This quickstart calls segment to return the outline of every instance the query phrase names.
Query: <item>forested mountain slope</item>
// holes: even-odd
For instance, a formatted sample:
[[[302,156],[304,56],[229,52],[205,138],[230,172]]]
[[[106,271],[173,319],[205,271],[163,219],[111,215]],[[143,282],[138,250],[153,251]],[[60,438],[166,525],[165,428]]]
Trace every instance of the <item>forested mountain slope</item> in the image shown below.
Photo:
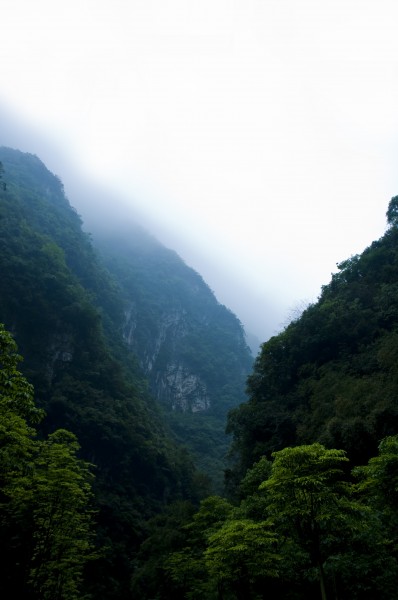
[[[229,441],[224,432],[227,412],[245,399],[245,386],[253,361],[245,340],[243,328],[234,314],[218,302],[200,275],[186,265],[176,253],[166,248],[138,227],[131,226],[123,231],[119,230],[114,236],[96,235],[93,243],[100,249],[104,262],[120,287],[125,316],[123,334],[126,343],[138,358],[140,365],[150,384],[151,391],[164,408],[166,417],[178,439],[190,449],[200,467],[218,479],[219,490]]]
[[[280,333],[264,344],[248,380],[249,400],[230,412],[228,420],[236,463],[228,474],[228,495],[203,499],[196,513],[172,510],[163,520],[153,520],[147,540],[141,546],[133,579],[133,590],[142,600],[181,598],[216,600],[263,600],[270,598],[285,600],[393,600],[397,597],[398,555],[398,196],[391,200],[387,213],[389,227],[381,239],[373,243],[361,254],[343,262],[318,299]]]
[[[203,492],[190,455],[176,441],[143,375],[144,357],[152,352],[157,381],[163,380],[162,389],[167,388],[167,374],[163,372],[159,352],[174,354],[164,344],[154,356],[163,334],[156,328],[163,327],[172,314],[186,315],[186,342],[178,351],[197,368],[197,388],[202,390],[203,408],[211,411],[222,446],[225,450],[224,419],[229,403],[238,404],[251,359],[243,342],[243,332],[237,319],[217,303],[199,276],[185,267],[178,257],[159,247],[164,262],[148,261],[141,270],[129,265],[127,256],[118,266],[120,278],[114,277],[99,257],[88,234],[83,232],[81,219],[65,197],[61,181],[46,169],[37,157],[7,148],[1,148],[0,231],[0,320],[14,336],[23,357],[22,372],[34,387],[36,404],[47,411],[38,433],[43,436],[64,427],[77,436],[83,457],[95,465],[95,495],[99,526],[97,534],[104,544],[105,554],[96,562],[90,577],[95,598],[128,598],[133,556],[142,538],[147,519],[173,500],[189,499],[195,502]],[[166,309],[169,292],[149,291],[154,277],[158,284],[166,277],[174,278],[172,292],[197,286],[198,298],[193,313],[181,302]],[[188,324],[195,311],[195,319],[207,322],[208,337],[201,341],[197,328]],[[222,362],[223,353],[237,351],[242,361],[234,355],[225,368]],[[189,400],[191,408],[199,408],[200,398],[198,394]],[[205,350],[212,354],[213,380],[208,374],[210,367]],[[137,313],[134,324],[138,337],[132,344],[133,310]],[[172,321],[165,337],[174,335],[173,349],[177,344]],[[167,392],[167,403],[177,407],[170,388]],[[135,353],[140,347],[144,352],[138,361]],[[200,426],[195,426],[195,435],[200,436]],[[163,358],[164,369],[170,363]],[[135,280],[146,277],[142,284]]]
[[[175,255],[137,228],[122,229],[115,237],[103,235],[93,239],[82,231],[82,222],[65,197],[60,180],[52,175],[37,157],[1,147],[0,190],[0,500],[0,594],[41,600],[128,599],[153,600],[258,600],[272,597],[283,600],[364,600],[395,599],[398,562],[398,196],[388,206],[386,234],[360,254],[344,261],[316,301],[278,335],[264,343],[248,379],[248,400],[240,404],[244,378],[251,364],[240,323],[224,306],[220,306],[202,279]],[[208,467],[227,446],[222,431],[227,412],[235,464],[228,472],[226,497],[210,495],[206,482],[192,462]],[[8,331],[12,332],[25,359],[19,373],[15,345]]]
[[[327,446],[345,449],[355,464],[363,464],[376,453],[379,442],[384,436],[398,433],[398,230],[396,214],[398,199],[393,197],[387,213],[389,227],[382,238],[372,243],[362,254],[353,256],[337,266],[339,270],[324,287],[317,302],[307,307],[300,317],[291,323],[278,335],[264,343],[248,382],[249,400],[231,413],[229,420],[229,430],[233,432],[235,448],[239,455],[243,472],[262,456],[290,445],[304,444],[319,441]]]

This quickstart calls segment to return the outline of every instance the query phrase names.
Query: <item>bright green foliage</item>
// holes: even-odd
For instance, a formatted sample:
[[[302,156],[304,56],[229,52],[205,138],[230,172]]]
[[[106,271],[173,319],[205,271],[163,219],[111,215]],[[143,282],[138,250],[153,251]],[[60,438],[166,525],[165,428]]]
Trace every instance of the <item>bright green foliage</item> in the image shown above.
[[[221,497],[217,496],[211,496],[201,501],[199,510],[194,516],[193,523],[191,528],[198,536],[202,536],[206,531],[206,535],[215,530],[229,517],[233,509],[233,507],[228,501]]]
[[[206,566],[211,577],[216,580],[218,589],[223,595],[229,592],[234,598],[241,599],[252,598],[255,590],[260,584],[270,578],[278,577],[278,564],[281,558],[276,551],[277,538],[266,522],[257,522],[242,518],[234,520],[229,520],[216,532],[209,536],[208,547],[204,553]]]
[[[17,346],[10,333],[5,330],[4,325],[0,323],[0,477],[2,494],[11,495],[11,488],[16,485],[15,480],[23,475],[23,466],[30,458],[33,447],[32,437],[36,431],[28,423],[27,418],[32,423],[36,422],[42,417],[42,412],[37,410],[34,404],[32,387],[18,370],[17,366],[21,359],[17,352]]]
[[[328,450],[316,442],[312,445],[285,449],[274,453],[274,459],[270,478],[259,486],[267,492],[267,505],[269,516],[275,529],[281,536],[292,539],[308,554],[310,563],[318,572],[322,598],[326,598],[326,584],[324,572],[324,562],[336,551],[341,535],[349,530],[354,531],[359,529],[365,508],[353,500],[351,486],[345,481],[342,467],[347,460],[343,450]]]
[[[317,301],[309,306],[279,334],[264,343],[248,381],[248,401],[232,411],[229,417],[228,430],[233,436],[233,447],[240,460],[234,469],[240,478],[263,454],[270,458],[272,453],[285,447],[319,442],[327,447],[344,449],[353,465],[363,465],[376,453],[380,439],[398,433],[398,302],[398,230],[396,226],[397,196],[390,203],[388,215],[390,226],[382,238],[374,242],[359,255],[353,256],[338,264],[329,284],[325,285]]]
[[[286,448],[273,454],[273,460],[270,478],[260,485],[260,489],[267,490],[269,499],[268,508],[270,512],[280,518],[296,521],[297,518],[302,519],[304,525],[300,528],[313,530],[316,523],[320,524],[333,518],[333,507],[337,505],[338,499],[348,486],[342,479],[343,474],[342,465],[348,461],[343,450],[327,450],[321,445],[316,443],[309,446],[302,446],[291,448]]]
[[[265,521],[257,522],[247,517],[244,511],[233,506],[220,497],[210,497],[201,502],[199,510],[195,513],[191,522],[184,526],[185,542],[182,547],[166,556],[164,562],[165,577],[174,583],[173,598],[183,598],[189,600],[198,600],[256,598],[263,585],[269,588],[270,582],[278,575],[278,562],[280,558],[276,550],[276,536]],[[163,595],[158,598],[172,597]]]
[[[38,437],[44,439],[58,429],[66,429],[76,435],[80,445],[79,457],[96,465],[96,478],[93,485],[98,526],[97,543],[105,548],[104,554],[89,565],[90,594],[103,600],[129,600],[133,557],[145,535],[146,521],[172,501],[185,498],[197,501],[201,493],[192,460],[185,450],[178,447],[149,391],[136,359],[123,341],[124,305],[118,284],[101,262],[88,235],[82,231],[82,220],[66,199],[60,180],[47,170],[37,157],[1,147],[0,156],[7,173],[7,191],[0,190],[0,269],[2,280],[0,299],[0,320],[14,332],[21,353],[24,357],[23,374],[34,387],[38,405],[45,409],[46,417],[37,425]]]
[[[6,331],[4,325],[0,322],[0,390],[1,394],[0,401],[0,407],[2,411],[9,411],[14,413],[24,419],[28,420],[32,423],[36,423],[40,421],[43,416],[43,411],[38,410],[34,404],[33,395],[33,387],[26,379],[17,368],[23,358],[18,354],[16,342],[8,331]]]
[[[76,457],[79,447],[74,435],[65,430],[58,430],[39,445],[34,464],[34,471],[31,484],[31,499],[30,503],[32,512],[34,549],[31,561],[30,582],[38,597],[44,600],[66,599],[78,600],[82,597],[80,590],[83,568],[87,560],[92,557],[92,516],[89,508],[92,497],[91,484],[93,476],[89,470],[89,465]]]
[[[381,506],[383,506],[384,511],[388,509],[392,517],[398,506],[398,435],[385,437],[379,445],[379,455],[371,458],[367,466],[358,467],[353,471],[361,479],[360,489]]]
[[[264,457],[249,470],[240,487],[241,501],[239,506],[234,506],[221,497],[209,497],[202,501],[196,514],[177,504],[167,517],[154,519],[151,534],[143,544],[132,589],[134,595],[145,600],[226,600],[280,598],[284,600],[300,600],[334,598],[341,600],[391,600],[395,595],[398,566],[393,528],[388,528],[387,519],[396,523],[395,487],[397,447],[395,439],[387,439],[381,446],[386,465],[374,458],[360,472],[362,478],[359,486],[353,483],[344,451],[327,449],[319,444],[290,448],[274,453],[272,464]],[[375,481],[379,475],[385,491],[377,495]],[[378,474],[369,481],[369,468],[374,469],[378,465]],[[390,490],[391,508],[381,499]]]
[[[89,503],[91,496],[91,477],[88,465],[75,456],[79,448],[75,436],[67,431],[59,430],[43,441],[35,440],[36,430],[27,422],[35,423],[43,416],[43,412],[36,409],[33,399],[33,388],[18,370],[17,365],[20,360],[14,340],[1,323],[0,328],[0,553],[3,574],[0,580],[0,592],[6,595],[12,593],[17,596],[41,600],[79,600],[83,597],[81,589],[82,573],[91,551],[91,514],[89,510]]]
[[[11,587],[18,589],[17,585],[26,575],[27,568],[25,554],[27,543],[23,523],[26,511],[19,499],[29,493],[30,479],[33,463],[35,429],[26,421],[26,416],[33,417],[33,421],[37,420],[41,414],[35,408],[33,400],[33,388],[16,368],[20,360],[15,341],[0,323],[0,563],[2,567],[2,575],[0,579],[0,595],[6,594]],[[20,565],[25,559],[25,565]]]
[[[333,577],[335,590],[339,590],[339,597],[350,600],[377,599],[389,600],[396,596],[396,583],[398,575],[398,513],[397,509],[398,475],[398,443],[397,436],[389,436],[380,442],[378,456],[370,458],[368,465],[354,468],[352,473],[359,482],[354,487],[357,498],[366,509],[362,514],[361,527],[346,531],[341,537],[339,550],[327,561],[325,570]]]

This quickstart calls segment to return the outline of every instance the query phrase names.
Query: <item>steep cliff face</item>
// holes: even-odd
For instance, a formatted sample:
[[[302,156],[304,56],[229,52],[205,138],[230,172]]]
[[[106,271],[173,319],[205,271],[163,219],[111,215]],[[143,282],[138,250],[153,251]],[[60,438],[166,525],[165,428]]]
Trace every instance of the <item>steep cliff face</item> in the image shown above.
[[[167,420],[178,440],[193,451],[197,465],[221,480],[228,443],[224,431],[228,410],[245,400],[245,383],[253,361],[240,322],[226,307],[220,305],[199,274],[189,267],[173,252],[136,226],[123,226],[112,237],[93,232],[93,239],[82,231],[82,220],[65,197],[61,181],[49,172],[37,157],[2,148],[0,152],[0,160],[4,163],[7,188],[0,205],[0,238],[2,285],[0,300],[1,319],[17,336],[26,374],[32,381],[44,405],[51,404],[48,421],[52,424],[66,418],[70,419],[69,428],[81,430],[84,422],[79,415],[81,398],[100,398],[115,377],[108,348],[135,380],[138,389],[150,389],[163,408],[162,418]],[[75,413],[68,408],[73,399]],[[82,385],[82,376],[88,380]]]
[[[166,368],[166,372],[159,375],[155,383],[156,390],[159,400],[171,406],[172,410],[179,410],[193,412],[205,411],[210,408],[210,403],[209,396],[206,385],[202,379],[180,364],[175,364],[171,363]]]
[[[140,229],[133,227],[122,236],[116,238],[102,236],[95,239],[109,269],[118,280],[126,305],[123,331],[124,339],[138,357],[142,369],[150,383],[152,392],[166,409],[191,413],[206,412],[224,417],[229,409],[243,401],[245,382],[252,365],[252,356],[246,343],[243,329],[237,318],[224,306],[218,303],[214,295],[197,272],[190,268],[172,251],[166,248]]]
[[[139,329],[139,317],[136,307],[132,307],[125,312],[126,319],[123,334],[128,346],[140,356],[140,365],[151,384],[152,390],[159,401],[168,408],[179,411],[188,412],[204,411],[210,409],[210,397],[204,379],[192,371],[188,364],[183,364],[182,359],[178,360],[176,349],[179,341],[189,333],[189,324],[186,310],[166,312],[159,316],[159,320],[153,324],[153,337],[147,340],[145,347],[141,349],[136,340],[135,332]]]
[[[235,315],[219,302],[199,274],[187,266],[178,255],[135,226],[131,226],[115,236],[95,235],[94,240],[106,265],[118,283],[125,308],[123,335],[128,346],[138,358],[140,366],[149,381],[151,391],[164,410],[165,417],[179,442],[189,449],[198,467],[212,477],[216,491],[221,491],[229,443],[225,428],[228,412],[245,400],[246,380],[252,366],[253,359],[245,340],[243,328]]]
[[[95,465],[95,497],[93,508],[98,524],[98,541],[102,547],[91,573],[93,588],[88,595],[105,600],[130,598],[132,559],[146,527],[145,521],[173,499],[198,498],[198,489],[191,457],[175,441],[161,411],[148,391],[148,385],[122,337],[124,301],[117,283],[99,259],[88,235],[82,231],[82,221],[65,197],[61,182],[47,170],[37,157],[7,148],[0,148],[0,160],[3,164],[6,189],[0,186],[0,320],[14,336],[23,359],[21,370],[34,386],[37,405],[45,409],[46,417],[40,425],[40,437],[57,429],[67,429],[76,435],[81,446],[80,456]]]

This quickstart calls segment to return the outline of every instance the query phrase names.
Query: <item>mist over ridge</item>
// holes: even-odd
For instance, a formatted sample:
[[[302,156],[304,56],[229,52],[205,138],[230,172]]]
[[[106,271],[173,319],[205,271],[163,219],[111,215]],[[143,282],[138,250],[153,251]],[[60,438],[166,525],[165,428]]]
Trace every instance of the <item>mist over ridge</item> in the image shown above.
[[[190,266],[200,273],[220,302],[232,310],[242,322],[250,338],[254,336],[252,347],[255,353],[259,344],[281,331],[297,308],[317,300],[322,286],[328,282],[338,263],[352,254],[363,250],[371,240],[366,235],[367,226],[360,230],[361,220],[352,221],[351,217],[337,225],[332,221],[324,244],[319,242],[323,234],[321,229],[317,230],[317,220],[322,216],[322,203],[311,216],[314,220],[314,240],[303,230],[302,236],[298,225],[295,239],[283,227],[296,217],[286,205],[286,220],[281,216],[278,225],[281,231],[276,246],[265,236],[241,230],[239,224],[231,227],[228,210],[220,221],[212,219],[211,205],[204,203],[202,211],[202,222],[197,222],[194,212],[189,218],[172,207],[175,199],[167,197],[169,192],[161,187],[158,181],[142,178],[132,164],[131,177],[116,178],[112,170],[108,173],[106,165],[106,156],[112,157],[113,147],[104,148],[103,168],[93,165],[89,168],[73,150],[73,142],[64,137],[56,138],[56,132],[50,136],[37,122],[35,126],[3,104],[0,108],[0,120],[4,123],[2,143],[36,155],[62,180],[67,197],[82,217],[84,229],[94,235],[105,230],[114,231],[130,222],[141,226],[168,248],[172,249]],[[385,228],[383,216],[384,211],[379,211],[377,220],[371,225],[382,234]],[[340,248],[340,243],[352,224],[353,242],[345,241]],[[275,219],[271,200],[269,210],[271,219]],[[335,211],[344,200],[340,197]],[[188,194],[185,202],[189,206],[190,199]],[[249,235],[251,248],[246,247]],[[321,219],[327,221],[327,212]],[[206,218],[211,227],[205,225]]]
[[[16,115],[7,107],[0,104],[0,122],[4,123],[1,145],[10,147],[36,155],[55,174],[62,180],[67,198],[83,219],[83,226],[86,231],[94,235],[114,232],[131,228],[142,228],[167,247],[175,251],[190,266],[200,273],[215,294],[218,300],[232,310],[242,322],[251,340],[251,346],[255,352],[259,344],[279,330],[286,312],[278,310],[278,303],[273,300],[271,296],[265,301],[263,295],[256,290],[250,281],[245,281],[244,274],[235,271],[219,257],[217,247],[208,248],[204,238],[202,247],[193,243],[189,236],[190,229],[194,224],[173,225],[169,222],[165,224],[151,212],[150,186],[129,192],[120,190],[105,178],[104,173],[98,173],[98,177],[88,175],[66,147],[62,146],[56,139],[44,134],[21,117]],[[138,192],[142,194],[148,204],[144,209],[142,199],[137,199]],[[152,193],[160,194],[158,190]]]

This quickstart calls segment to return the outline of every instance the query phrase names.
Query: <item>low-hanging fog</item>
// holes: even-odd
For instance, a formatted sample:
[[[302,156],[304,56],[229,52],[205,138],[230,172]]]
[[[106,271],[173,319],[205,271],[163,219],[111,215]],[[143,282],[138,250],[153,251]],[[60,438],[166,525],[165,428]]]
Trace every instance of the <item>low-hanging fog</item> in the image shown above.
[[[339,262],[360,251],[384,233],[387,201],[398,192],[397,152],[398,148],[398,40],[394,28],[395,3],[275,0],[205,0],[201,2],[146,0],[71,1],[63,5],[44,0],[33,3],[14,0],[2,8],[0,120],[2,126],[0,142],[38,155],[63,181],[68,198],[82,216],[87,230],[93,232],[135,219],[198,271],[216,294],[262,342],[279,330],[295,310],[316,299]]]

